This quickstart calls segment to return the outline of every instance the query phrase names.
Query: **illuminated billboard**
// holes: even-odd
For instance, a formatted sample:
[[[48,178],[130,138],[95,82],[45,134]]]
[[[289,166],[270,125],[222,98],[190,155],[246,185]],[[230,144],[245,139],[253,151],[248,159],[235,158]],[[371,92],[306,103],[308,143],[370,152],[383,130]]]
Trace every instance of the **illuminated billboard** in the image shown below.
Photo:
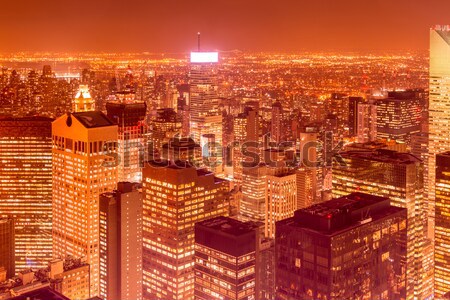
[[[218,52],[191,52],[190,58],[190,62],[193,63],[217,63],[218,61]]]

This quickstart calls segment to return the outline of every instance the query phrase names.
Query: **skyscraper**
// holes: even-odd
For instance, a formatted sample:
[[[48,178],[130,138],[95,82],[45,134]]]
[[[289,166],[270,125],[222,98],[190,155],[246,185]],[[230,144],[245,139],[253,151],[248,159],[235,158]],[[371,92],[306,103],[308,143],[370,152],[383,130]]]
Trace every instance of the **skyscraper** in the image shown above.
[[[450,291],[450,271],[449,267],[450,263],[449,251],[450,245],[450,217],[449,213],[450,209],[450,151],[436,155],[436,170],[435,209],[435,293],[436,298],[439,298]]]
[[[272,140],[277,144],[278,144],[282,141],[283,137],[282,122],[282,115],[283,109],[281,103],[277,100],[272,106],[271,117],[270,132]]]
[[[359,104],[364,102],[364,98],[360,97],[348,97],[348,102],[349,106],[348,111],[348,120],[349,136],[352,137],[357,135],[357,126],[358,106]]]
[[[9,279],[15,275],[15,239],[14,220],[11,218],[0,218],[0,270],[3,268],[6,272],[6,278]]]
[[[390,198],[392,205],[407,209],[408,228],[407,253],[407,299],[420,298],[426,298],[430,296],[424,293],[429,292],[423,282],[427,280],[423,271],[423,247],[426,236],[425,230],[426,226],[426,212],[424,208],[423,193],[423,169],[420,159],[408,153],[402,153],[389,150],[379,149],[374,151],[357,151],[341,152],[345,165],[336,164],[333,168],[333,197],[341,197],[353,192],[361,192],[382,197]]]
[[[201,300],[218,299],[243,300],[256,299],[255,287],[256,283],[256,256],[257,246],[260,237],[259,232],[259,227],[253,223],[245,223],[226,217],[218,217],[203,221],[195,224],[195,299]]]
[[[28,117],[24,118],[9,118],[0,120],[0,217],[13,217],[15,224],[15,231],[16,271],[20,271],[31,267],[36,268],[45,268],[52,257],[52,160],[51,119],[42,117]]]
[[[242,198],[240,202],[240,214],[253,220],[264,222],[265,221],[266,211],[265,207],[266,203],[267,173],[267,166],[263,163],[256,166],[248,166],[244,165],[243,169],[242,192]]]
[[[296,211],[294,217],[283,220],[277,223],[275,250],[277,264],[276,273],[277,299],[325,299],[329,300],[350,299],[406,299],[405,283],[406,231],[406,209],[390,206],[389,199],[360,193],[354,193],[343,197],[324,202]]]
[[[297,197],[297,209],[305,208],[311,205],[315,204],[316,195],[317,187],[317,173],[315,168],[302,167],[296,170],[296,175]]]
[[[382,139],[392,139],[404,142],[410,144],[412,134],[420,132],[422,120],[422,102],[418,94],[414,91],[405,91],[395,92],[389,92],[387,98],[377,100],[376,104],[377,110],[376,114],[377,126],[377,138]]]
[[[240,114],[234,118],[233,123],[233,134],[234,138],[233,157],[233,181],[241,186],[243,184],[242,180],[243,174],[244,153],[246,145],[254,146],[255,143],[258,142],[258,137],[259,123],[257,111],[252,109],[248,107],[245,112]]]
[[[371,103],[358,103],[357,107],[357,140],[360,143],[364,143],[374,141],[376,140],[377,128],[377,108],[375,104]]]
[[[100,112],[82,112],[64,115],[55,120],[52,125],[53,147],[53,257],[58,258],[64,258],[68,255],[85,259],[90,266],[90,290],[91,296],[97,296],[99,292],[99,198],[100,194],[114,189],[117,182],[117,126],[107,116]]]
[[[118,167],[119,181],[141,182],[141,173],[142,165],[145,159],[144,157],[146,146],[146,142],[144,138],[147,131],[144,121],[146,114],[146,106],[145,102],[136,100],[133,93],[127,93],[124,92],[115,94],[118,100],[110,101],[106,103],[107,116],[118,125]]]
[[[450,55],[450,25],[438,26],[430,30],[430,66],[429,71],[430,75],[429,90],[429,153],[428,180],[429,208],[430,224],[433,228],[434,220],[435,176],[435,168],[436,154],[450,150],[450,113],[449,109],[450,101],[450,90],[448,87],[450,84],[450,64],[447,59]]]
[[[190,70],[189,77],[190,93],[189,97],[190,125],[190,134],[194,138],[195,142],[199,143],[204,151],[203,156],[210,158],[217,157],[220,161],[222,148],[222,134],[223,130],[222,121],[222,115],[218,107],[219,102],[218,97],[217,72],[218,56],[218,52],[191,52],[190,59]],[[214,166],[209,169],[221,172]],[[211,148],[205,147],[208,143]]]
[[[142,194],[138,189],[138,185],[128,182],[119,182],[117,190],[111,192],[107,192],[100,195],[100,224],[99,228],[100,236],[100,297],[105,300],[113,300],[118,299],[129,300],[142,299]]]
[[[227,181],[215,177],[213,173],[190,166],[182,167],[166,162],[149,162],[143,170],[143,190],[144,194],[143,227],[143,297],[148,300],[159,299],[181,299],[190,300],[194,298],[194,223],[218,216],[228,216],[229,206],[227,195],[230,186]]]
[[[161,153],[162,149],[162,146],[170,140],[176,137],[181,135],[182,125],[182,121],[175,111],[169,108],[163,108],[157,110],[157,115],[155,119],[151,121],[151,134],[152,148]]]
[[[297,197],[296,174],[286,170],[277,170],[273,168],[269,168],[269,172],[266,179],[266,198],[265,231],[265,237],[275,238],[275,226],[276,222],[293,216],[294,213],[297,208]]]

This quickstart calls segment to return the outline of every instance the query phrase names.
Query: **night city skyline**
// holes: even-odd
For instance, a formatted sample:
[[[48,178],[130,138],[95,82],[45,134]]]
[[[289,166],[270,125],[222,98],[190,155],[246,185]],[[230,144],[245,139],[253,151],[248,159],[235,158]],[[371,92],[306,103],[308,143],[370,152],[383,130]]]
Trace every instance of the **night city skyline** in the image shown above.
[[[0,300],[422,300],[450,300],[450,25],[448,1],[355,1],[233,1],[27,1],[0,1]]]

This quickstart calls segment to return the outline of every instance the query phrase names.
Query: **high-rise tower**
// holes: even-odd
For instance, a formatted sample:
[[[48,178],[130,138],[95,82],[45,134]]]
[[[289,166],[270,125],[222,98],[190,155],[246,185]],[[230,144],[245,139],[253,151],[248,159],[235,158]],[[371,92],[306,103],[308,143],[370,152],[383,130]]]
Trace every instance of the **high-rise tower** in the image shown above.
[[[52,257],[52,154],[51,125],[53,119],[41,117],[27,117],[25,118],[9,118],[0,120],[0,217],[11,217],[15,220],[16,252],[16,271],[32,268],[45,268]]]
[[[449,268],[450,262],[449,252],[450,244],[450,218],[449,214],[450,208],[450,151],[436,155],[436,178],[435,203],[436,207],[435,212],[435,254],[434,258],[435,266],[435,295],[436,299],[440,299],[446,293],[450,292],[450,272]]]
[[[353,192],[363,192],[378,196],[390,198],[393,206],[407,208],[408,236],[406,247],[407,251],[407,281],[406,292],[407,299],[417,298],[422,299],[428,298],[432,293],[429,286],[422,284],[429,281],[428,275],[431,274],[424,267],[425,256],[423,252],[426,235],[426,212],[423,206],[423,169],[420,159],[408,153],[403,153],[390,150],[379,149],[374,151],[356,151],[340,152],[345,164],[336,164],[333,168],[333,197],[345,196]]]
[[[434,228],[434,209],[435,187],[435,170],[436,154],[450,150],[450,51],[450,25],[438,26],[430,30],[430,41],[429,96],[429,146],[428,187],[429,201],[428,205],[430,220],[430,226]]]
[[[15,273],[15,244],[14,221],[12,218],[0,218],[0,272],[2,267],[6,273],[6,279],[13,277]]]
[[[144,194],[143,225],[143,273],[144,299],[179,299],[190,300],[194,299],[194,224],[213,217],[228,215],[229,207],[227,196],[229,185],[227,181],[215,177],[213,173],[189,166],[183,167],[167,163],[163,164],[149,163],[143,170],[143,190]]]
[[[116,93],[116,100],[108,101],[106,104],[107,116],[118,125],[118,171],[119,181],[140,182],[142,177],[141,171],[145,153],[146,143],[145,136],[147,132],[147,127],[144,121],[146,114],[147,107],[145,102],[141,101],[135,99],[135,94],[131,92]]]
[[[103,113],[97,111],[93,112],[83,112],[63,115],[52,123],[53,149],[53,257],[58,258],[64,258],[68,255],[85,259],[90,266],[90,287],[91,297],[98,295],[99,287],[99,194],[114,190],[117,182],[117,126]]]
[[[198,144],[199,142],[204,151],[203,156],[210,157],[215,157],[221,160],[222,142],[222,115],[219,111],[218,106],[219,102],[218,97],[217,72],[218,58],[218,52],[191,52],[190,59],[190,71],[189,75],[190,93],[189,111],[190,117],[190,133]],[[209,147],[204,147],[209,143]]]
[[[100,267],[100,296],[106,300],[113,300],[117,299],[128,300],[142,299],[142,193],[138,190],[139,185],[135,183],[125,182],[119,182],[117,191],[104,193],[100,195]]]
[[[405,262],[406,250],[404,246],[407,235],[406,209],[390,206],[389,199],[361,193],[354,193],[349,195],[318,204],[296,211],[294,217],[283,220],[277,223],[275,248],[277,299],[326,299],[330,300],[349,299],[406,299],[405,281],[406,273]]]

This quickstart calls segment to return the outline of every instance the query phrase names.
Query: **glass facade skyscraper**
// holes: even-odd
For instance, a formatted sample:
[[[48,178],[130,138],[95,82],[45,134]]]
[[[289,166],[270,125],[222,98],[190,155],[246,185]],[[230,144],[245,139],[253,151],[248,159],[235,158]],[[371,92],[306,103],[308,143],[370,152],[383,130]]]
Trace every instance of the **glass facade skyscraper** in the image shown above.
[[[15,247],[16,271],[32,268],[44,268],[52,258],[52,154],[51,123],[53,119],[41,117],[26,117],[24,118],[12,118],[0,119],[0,217],[13,217],[15,224],[15,236],[16,240]]]

